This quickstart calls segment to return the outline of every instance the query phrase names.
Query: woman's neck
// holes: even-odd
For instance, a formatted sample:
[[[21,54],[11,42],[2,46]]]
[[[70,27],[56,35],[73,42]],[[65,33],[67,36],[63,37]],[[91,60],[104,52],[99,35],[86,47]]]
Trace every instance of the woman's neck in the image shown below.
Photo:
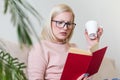
[[[55,39],[57,40],[51,40],[51,42],[59,44],[64,44],[69,43],[65,40],[61,40]]]

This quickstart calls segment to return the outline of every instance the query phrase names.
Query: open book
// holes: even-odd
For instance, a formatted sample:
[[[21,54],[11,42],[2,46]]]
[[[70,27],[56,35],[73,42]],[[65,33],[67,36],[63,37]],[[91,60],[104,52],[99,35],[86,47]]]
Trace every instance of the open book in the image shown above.
[[[61,79],[59,80],[75,80],[84,73],[85,73],[89,74],[87,75],[90,76],[98,72],[99,69],[105,53],[107,48],[108,47],[105,47],[103,48],[91,53],[92,52],[89,52],[82,50],[74,48],[70,48],[67,59],[66,60],[65,66],[64,67],[63,72],[61,76]]]

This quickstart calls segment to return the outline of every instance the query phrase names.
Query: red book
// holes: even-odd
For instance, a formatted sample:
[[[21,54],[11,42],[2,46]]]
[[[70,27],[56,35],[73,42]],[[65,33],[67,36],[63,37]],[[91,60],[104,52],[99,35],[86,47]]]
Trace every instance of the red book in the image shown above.
[[[108,47],[104,47],[104,48],[98,50],[92,53],[85,51],[73,48],[70,49],[68,56],[66,60],[65,67],[64,65],[63,74],[62,72],[61,79],[59,80],[75,80],[79,77],[84,73],[88,73],[89,75],[90,76],[98,72],[100,66],[102,61],[107,48]]]

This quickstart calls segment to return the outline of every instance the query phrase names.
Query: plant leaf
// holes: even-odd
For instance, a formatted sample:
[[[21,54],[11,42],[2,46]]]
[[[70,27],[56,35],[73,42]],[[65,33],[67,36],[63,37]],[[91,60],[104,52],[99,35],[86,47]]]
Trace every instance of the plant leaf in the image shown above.
[[[4,6],[5,10],[4,8],[4,14],[7,12],[8,6],[9,5],[8,0],[4,0]]]
[[[29,15],[27,14],[31,14],[34,18],[35,16],[36,21],[37,19],[39,24],[41,22],[40,19],[42,18],[39,14],[29,3],[24,0],[5,0],[4,7],[5,5],[5,9],[4,12],[7,12],[8,8],[9,7],[11,15],[11,20],[14,26],[18,27],[17,28],[18,39],[21,45],[26,44],[24,45],[31,46],[33,42],[32,39],[31,34],[34,34],[34,36],[38,41],[38,42],[40,41],[38,36],[35,30],[33,24],[32,26],[32,22],[29,18]]]
[[[14,63],[13,61],[17,59],[17,58],[10,57],[12,56],[10,54],[3,51],[0,51],[0,80],[27,80],[27,79],[23,71],[23,70],[25,67],[24,68],[25,64],[23,63],[19,63],[21,62]]]

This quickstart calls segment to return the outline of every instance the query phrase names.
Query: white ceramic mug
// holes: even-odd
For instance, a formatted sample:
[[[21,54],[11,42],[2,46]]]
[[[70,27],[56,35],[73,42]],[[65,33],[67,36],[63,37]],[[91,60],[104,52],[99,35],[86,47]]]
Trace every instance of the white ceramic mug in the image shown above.
[[[95,39],[97,36],[98,27],[98,23],[96,21],[92,20],[91,20],[87,22],[86,21],[85,27],[88,33],[89,38],[91,39]]]

